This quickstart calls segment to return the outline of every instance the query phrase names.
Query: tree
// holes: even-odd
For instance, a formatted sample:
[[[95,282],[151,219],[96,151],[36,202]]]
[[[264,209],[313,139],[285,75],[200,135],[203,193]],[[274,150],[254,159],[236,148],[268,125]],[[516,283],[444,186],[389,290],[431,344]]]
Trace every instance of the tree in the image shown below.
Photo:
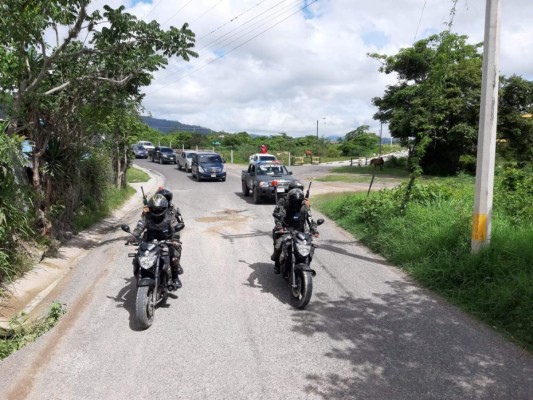
[[[479,50],[482,44],[467,44],[467,36],[462,36],[447,31],[416,42],[412,47],[404,49],[394,56],[373,54],[369,56],[383,63],[379,71],[386,73],[397,73],[399,83],[388,87],[382,97],[372,99],[379,110],[374,117],[383,123],[388,122],[391,135],[399,139],[401,144],[411,148],[411,168],[414,172],[419,164],[424,172],[447,175],[457,173],[461,155],[476,155],[481,78],[482,57]]]
[[[378,151],[380,138],[374,133],[368,131],[369,127],[368,125],[363,125],[347,133],[344,141],[340,147],[343,156],[352,156],[356,157],[363,156],[367,156]]]
[[[501,89],[499,97],[498,120],[498,145],[497,150],[505,155],[507,149],[511,156],[520,162],[533,163],[533,118],[530,116],[533,111],[533,82],[526,80],[518,76],[514,75],[508,78],[503,77],[501,80]]]
[[[165,66],[169,57],[177,56],[187,60],[198,55],[192,50],[195,36],[186,23],[180,29],[172,27],[165,31],[154,21],[147,23],[123,12],[124,6],[114,10],[108,6],[89,14],[87,10],[90,0],[41,0],[37,1],[3,0],[0,10],[0,92],[9,96],[10,134],[21,132],[37,144],[33,153],[33,188],[44,202],[37,202],[36,206],[46,209],[51,205],[42,191],[43,178],[48,191],[55,182],[41,165],[53,137],[55,149],[62,149],[61,154],[72,154],[68,158],[62,157],[64,171],[72,171],[75,152],[65,152],[68,143],[90,145],[99,141],[100,132],[94,129],[98,124],[86,124],[87,109],[97,107],[103,122],[106,117],[118,136],[108,135],[105,138],[122,137],[120,146],[112,145],[113,165],[118,166],[116,184],[122,185],[123,167],[131,132],[120,127],[117,111],[138,107],[142,98],[141,88],[150,84],[153,72]],[[46,42],[46,32],[51,29],[56,32],[57,41],[56,46]],[[68,27],[68,35],[60,42],[58,33],[64,27]],[[57,167],[60,159],[55,157]]]

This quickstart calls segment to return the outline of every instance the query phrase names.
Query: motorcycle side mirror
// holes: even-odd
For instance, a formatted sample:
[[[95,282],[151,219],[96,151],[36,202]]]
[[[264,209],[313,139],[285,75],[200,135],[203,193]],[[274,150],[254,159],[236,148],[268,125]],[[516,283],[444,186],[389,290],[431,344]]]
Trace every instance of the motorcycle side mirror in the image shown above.
[[[319,219],[316,221],[317,225],[320,225],[324,223],[325,222],[324,219]]]
[[[128,225],[124,224],[122,226],[121,224],[121,229],[126,232],[129,233],[130,233],[130,227]]]
[[[185,224],[183,223],[178,223],[175,227],[175,231],[178,232],[184,229],[185,228]]]

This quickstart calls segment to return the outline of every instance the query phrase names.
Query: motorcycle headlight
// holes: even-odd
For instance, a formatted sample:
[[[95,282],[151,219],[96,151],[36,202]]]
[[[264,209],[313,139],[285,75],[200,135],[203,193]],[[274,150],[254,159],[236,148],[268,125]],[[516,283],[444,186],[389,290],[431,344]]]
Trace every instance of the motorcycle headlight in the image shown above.
[[[307,257],[309,255],[311,247],[310,244],[305,241],[303,242],[297,242],[296,245],[296,249],[298,253],[299,254],[303,257]]]
[[[148,269],[152,267],[157,257],[155,254],[148,254],[150,255],[141,256],[140,255],[138,259],[140,267],[144,269]]]

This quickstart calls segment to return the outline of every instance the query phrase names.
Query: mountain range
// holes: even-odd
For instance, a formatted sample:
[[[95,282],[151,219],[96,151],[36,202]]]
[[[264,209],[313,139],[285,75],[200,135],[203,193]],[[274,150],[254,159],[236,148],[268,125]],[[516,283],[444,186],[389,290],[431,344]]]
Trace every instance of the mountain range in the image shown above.
[[[193,133],[207,134],[211,133],[211,129],[195,125],[191,125],[183,124],[178,121],[174,121],[154,118],[150,116],[141,116],[141,120],[147,125],[152,128],[160,131],[165,134],[174,131],[185,131]]]

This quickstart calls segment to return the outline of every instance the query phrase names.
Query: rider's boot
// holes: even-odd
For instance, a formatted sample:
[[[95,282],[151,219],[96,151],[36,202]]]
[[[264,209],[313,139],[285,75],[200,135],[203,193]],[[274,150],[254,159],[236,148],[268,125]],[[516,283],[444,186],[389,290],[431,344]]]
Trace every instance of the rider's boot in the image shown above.
[[[176,262],[172,262],[171,267],[171,269],[172,279],[176,288],[176,289],[180,289],[182,287],[182,283],[180,279],[179,278],[179,271],[180,267],[178,263],[176,258]]]

